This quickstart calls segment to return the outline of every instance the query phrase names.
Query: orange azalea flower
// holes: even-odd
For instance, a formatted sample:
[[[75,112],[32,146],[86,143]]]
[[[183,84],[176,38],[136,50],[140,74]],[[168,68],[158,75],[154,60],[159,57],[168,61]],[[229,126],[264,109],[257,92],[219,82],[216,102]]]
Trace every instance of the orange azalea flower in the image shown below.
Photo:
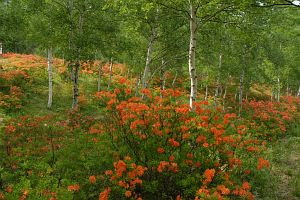
[[[245,182],[242,184],[242,188],[245,190],[250,190],[251,188],[251,184],[250,186],[249,182]]]
[[[75,184],[73,185],[69,185],[68,188],[69,191],[79,191],[80,187],[79,184]]]
[[[179,147],[180,145],[180,143],[174,140],[176,139],[172,138],[170,139],[169,140],[170,144],[174,147]]]
[[[4,194],[1,192],[0,193],[0,200],[4,200],[5,198]]]
[[[230,194],[230,190],[223,185],[218,185],[217,188],[217,190],[221,192],[222,195],[226,195]]]
[[[207,178],[202,182],[205,184],[210,183],[212,180],[215,174],[215,169],[206,169],[204,173],[205,178]]]
[[[148,89],[142,89],[141,92],[143,94],[147,96],[147,97],[151,99],[152,97],[151,91]]]
[[[12,193],[13,191],[13,187],[10,185],[6,187],[5,191],[8,193]]]
[[[95,184],[96,182],[96,178],[93,174],[93,176],[91,176],[90,175],[89,180],[91,184]]]
[[[99,196],[99,200],[108,200],[109,199],[109,195],[111,191],[111,188],[107,187],[109,188],[107,188],[102,192],[101,192]]]
[[[129,188],[129,185],[124,181],[119,181],[118,184],[119,186],[125,188]]]
[[[164,148],[160,147],[158,149],[157,147],[157,152],[161,154],[165,153],[165,152]]]
[[[264,167],[268,168],[269,166],[270,168],[270,163],[266,160],[260,157],[258,161],[258,164],[257,169],[259,170],[263,168]]]
[[[120,160],[119,161],[114,163],[114,166],[116,171],[116,175],[119,177],[121,177],[124,171],[125,172],[127,168],[127,165],[124,161]]]
[[[162,173],[162,172],[166,167],[167,165],[168,167],[169,163],[165,161],[161,161],[158,166],[157,169],[158,172],[161,173]]]
[[[125,192],[125,196],[128,198],[132,196],[132,192],[128,190]]]
[[[174,154],[173,156],[172,154],[169,158],[169,161],[172,162],[175,160]]]
[[[111,170],[106,170],[105,173],[107,175],[112,175],[113,173],[113,171]]]
[[[136,171],[137,169],[137,174],[138,176],[142,176],[144,173],[146,169],[147,168],[145,168],[141,166],[137,166]]]

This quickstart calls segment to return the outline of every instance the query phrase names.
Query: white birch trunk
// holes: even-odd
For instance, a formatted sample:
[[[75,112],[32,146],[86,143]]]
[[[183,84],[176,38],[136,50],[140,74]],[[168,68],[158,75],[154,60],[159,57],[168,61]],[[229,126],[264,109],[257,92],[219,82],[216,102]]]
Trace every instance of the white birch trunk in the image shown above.
[[[297,96],[300,97],[300,85],[297,93]]]
[[[196,33],[197,35],[196,9],[194,5],[193,4],[192,0],[189,1],[190,5],[190,35],[189,54],[189,63],[188,61],[189,67],[189,71],[191,83],[190,100],[190,107],[192,111],[194,109],[194,105],[193,105],[196,100],[197,92],[197,79],[195,62],[196,46]]]
[[[243,99],[243,92],[244,76],[244,70],[243,68],[240,76],[240,80],[239,93],[239,116],[241,116]]]
[[[53,93],[53,82],[52,65],[52,48],[49,48],[48,50],[47,57],[48,71],[49,87],[48,101],[47,108],[50,109],[51,109],[52,105]]]
[[[289,78],[287,78],[287,83],[286,92],[286,96],[289,96]]]
[[[227,85],[225,84],[224,92],[223,97],[223,109],[222,109],[224,113],[225,111],[225,104],[227,92]]]
[[[207,82],[205,89],[205,99],[204,97],[205,101],[208,99],[208,84]]]
[[[280,102],[280,79],[278,75],[277,82],[277,101]]]
[[[79,88],[79,74],[80,66],[80,62],[78,59],[75,63],[73,71],[73,96],[72,109],[75,109],[76,108],[78,104]]]
[[[102,63],[100,63],[98,67],[98,84],[97,91],[100,92],[101,90],[101,82],[102,68]]]
[[[217,79],[215,92],[214,99],[214,106],[216,109],[217,105],[217,98],[219,95],[220,79],[221,72],[220,72],[222,64],[222,54],[220,54],[219,57],[219,70]]]
[[[135,94],[136,98],[139,94],[139,90],[141,81],[141,75],[140,75],[137,80],[136,85]]]
[[[2,56],[3,52],[3,45],[4,44],[0,43],[0,58]]]
[[[161,92],[163,92],[161,91],[165,90],[165,81],[166,83],[165,78],[165,67],[166,63],[163,58],[162,62],[162,66],[160,72],[160,88]],[[162,93],[160,95],[161,99],[163,97],[162,94]]]
[[[107,90],[110,91],[111,84],[112,80],[113,70],[113,60],[111,57],[110,66],[109,71],[110,69],[109,78]]]
[[[172,82],[172,87],[174,88],[177,77],[177,73],[178,75],[177,70],[174,77],[174,78]]]
[[[147,53],[146,62],[144,70],[144,72],[142,80],[142,87],[143,89],[147,88],[148,84],[148,79],[150,71],[150,65],[152,60],[153,46],[156,35],[155,30],[152,30],[152,33],[149,41]]]

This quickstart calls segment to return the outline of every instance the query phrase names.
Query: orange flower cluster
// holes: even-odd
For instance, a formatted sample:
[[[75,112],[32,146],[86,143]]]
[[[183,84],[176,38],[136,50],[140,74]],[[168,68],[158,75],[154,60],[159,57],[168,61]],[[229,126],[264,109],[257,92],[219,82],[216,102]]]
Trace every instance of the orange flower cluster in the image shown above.
[[[127,198],[134,196],[135,199],[139,199],[141,197],[135,191],[136,185],[140,185],[142,184],[142,180],[140,179],[144,174],[147,169],[147,168],[140,165],[136,165],[136,164],[131,162],[131,158],[127,155],[124,160],[118,160],[120,161],[114,163],[114,171],[110,170],[108,170],[104,173],[109,176],[110,176],[110,180],[118,186],[126,190],[124,194]]]
[[[75,184],[73,185],[69,185],[68,188],[69,191],[79,191],[80,187],[79,184]]]
[[[257,169],[260,170],[264,168],[265,166],[265,168],[269,168],[270,167],[270,163],[266,160],[260,157],[258,160],[258,162]]]
[[[206,169],[204,173],[204,175],[206,179],[202,181],[205,185],[206,184],[210,183],[215,175],[215,171],[216,173],[215,169]]]
[[[109,195],[111,192],[111,188],[107,187],[109,188],[107,188],[102,192],[101,192],[99,196],[99,200],[108,200],[109,199]]]

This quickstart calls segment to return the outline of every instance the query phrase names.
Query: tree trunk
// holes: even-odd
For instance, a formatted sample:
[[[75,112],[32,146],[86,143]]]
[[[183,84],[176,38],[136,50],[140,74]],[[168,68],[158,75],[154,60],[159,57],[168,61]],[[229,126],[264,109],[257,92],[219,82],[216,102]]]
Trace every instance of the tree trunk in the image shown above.
[[[142,75],[141,76],[141,73],[137,79],[135,93],[136,98],[139,94],[139,89]]]
[[[243,96],[243,92],[244,76],[244,69],[242,69],[242,71],[240,75],[240,79],[239,94],[239,116],[241,116],[242,106]]]
[[[48,101],[47,108],[50,109],[51,109],[52,105],[53,91],[53,83],[52,66],[52,48],[49,48],[48,50],[47,57],[48,71],[49,87]]]
[[[189,73],[191,82],[190,101],[190,106],[191,110],[194,110],[194,102],[196,101],[197,91],[197,79],[195,62],[196,46],[196,33],[197,35],[196,9],[194,5],[193,4],[192,0],[189,1],[190,5],[190,35],[189,54],[189,63],[188,61],[189,67]]]
[[[286,96],[289,96],[289,79],[287,77],[287,83],[286,92]]]
[[[209,93],[208,88],[208,83],[206,83],[205,90],[205,99],[204,97],[205,101],[208,100],[208,91]]]
[[[174,78],[172,82],[172,87],[174,88],[177,77],[177,73],[178,75],[177,70],[174,77]]]
[[[110,66],[109,70],[110,68],[110,73],[109,78],[107,90],[110,91],[111,84],[112,80],[113,70],[112,72],[113,68],[113,60],[111,57]]]
[[[0,57],[2,57],[3,51],[3,45],[0,41]]]
[[[151,36],[149,41],[147,53],[146,62],[144,70],[144,72],[142,80],[142,87],[143,89],[147,88],[148,84],[148,78],[150,70],[150,65],[152,60],[153,46],[156,35],[155,30],[152,30]]]
[[[160,72],[160,88],[161,90],[165,90],[165,66],[166,64],[164,60],[162,60],[162,66]]]
[[[297,93],[297,96],[300,97],[300,85]]]
[[[277,82],[277,102],[280,102],[280,80],[278,75]]]
[[[227,86],[225,83],[225,87],[223,97],[223,112],[225,112],[225,103],[227,92]]]
[[[72,109],[75,109],[78,105],[79,88],[79,82],[78,84],[79,78],[80,62],[81,61],[77,60],[74,65],[73,74],[73,96]]]
[[[102,68],[102,63],[99,63],[98,70],[98,86],[97,91],[100,92],[101,90],[101,82]]]
[[[215,92],[214,99],[214,106],[216,109],[217,105],[217,98],[219,95],[220,82],[220,78],[221,72],[220,72],[222,64],[222,54],[220,54],[219,57],[219,70],[217,79]]]

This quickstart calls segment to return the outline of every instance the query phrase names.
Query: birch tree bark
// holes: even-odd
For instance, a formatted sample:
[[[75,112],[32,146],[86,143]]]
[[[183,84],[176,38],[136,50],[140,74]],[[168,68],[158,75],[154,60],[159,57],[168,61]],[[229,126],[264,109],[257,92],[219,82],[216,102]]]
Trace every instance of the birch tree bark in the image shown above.
[[[73,77],[73,94],[72,109],[75,109],[76,108],[78,104],[79,88],[79,81],[78,83],[79,78],[80,62],[81,61],[77,60],[74,65],[73,74],[74,74]]]
[[[239,92],[239,116],[241,116],[242,106],[243,96],[244,76],[244,70],[243,68],[240,75],[240,79]]]
[[[223,108],[222,109],[224,113],[225,111],[225,105],[226,101],[227,89],[227,84],[225,84],[224,92],[223,97]]]
[[[219,57],[219,70],[217,78],[215,93],[214,98],[214,106],[216,109],[217,105],[217,97],[219,96],[220,80],[221,71],[222,63],[222,54],[220,54]]]
[[[161,90],[165,90],[165,67],[166,63],[163,58],[162,62],[162,66],[160,72],[160,88]]]
[[[101,90],[101,82],[102,68],[102,63],[99,63],[98,70],[98,82],[97,80],[98,84],[97,91],[100,92]]]
[[[137,79],[135,90],[135,96],[137,97],[139,94],[139,90],[142,76],[142,75],[141,73]]]
[[[174,78],[172,82],[172,87],[174,88],[177,77],[177,73],[178,75],[177,70],[174,77]]]
[[[53,82],[52,65],[52,48],[49,48],[47,52],[48,55],[47,56],[48,72],[49,86],[48,101],[47,108],[50,109],[51,109],[52,105],[53,93]]]
[[[111,57],[110,64],[109,70],[110,70],[109,74],[109,78],[107,90],[110,91],[111,84],[112,80],[113,70],[112,72],[113,68],[113,60]]]
[[[0,41],[0,58],[2,56],[3,52],[3,45]]]
[[[189,0],[190,8],[190,20],[189,18],[190,24],[190,35],[189,54],[189,62],[188,60],[189,68],[189,73],[191,82],[190,101],[190,109],[193,110],[194,110],[194,102],[196,101],[197,91],[197,79],[195,61],[196,47],[196,43],[197,25],[196,10],[195,5],[194,5],[192,0]]]
[[[152,31],[148,46],[146,61],[146,62],[143,75],[142,82],[142,87],[143,89],[147,88],[148,84],[148,78],[150,71],[150,66],[152,59],[153,47],[156,36],[156,32],[154,27],[152,30]]]
[[[277,102],[280,102],[280,79],[278,75],[277,82]]]
[[[297,96],[300,97],[300,85],[297,93]]]

